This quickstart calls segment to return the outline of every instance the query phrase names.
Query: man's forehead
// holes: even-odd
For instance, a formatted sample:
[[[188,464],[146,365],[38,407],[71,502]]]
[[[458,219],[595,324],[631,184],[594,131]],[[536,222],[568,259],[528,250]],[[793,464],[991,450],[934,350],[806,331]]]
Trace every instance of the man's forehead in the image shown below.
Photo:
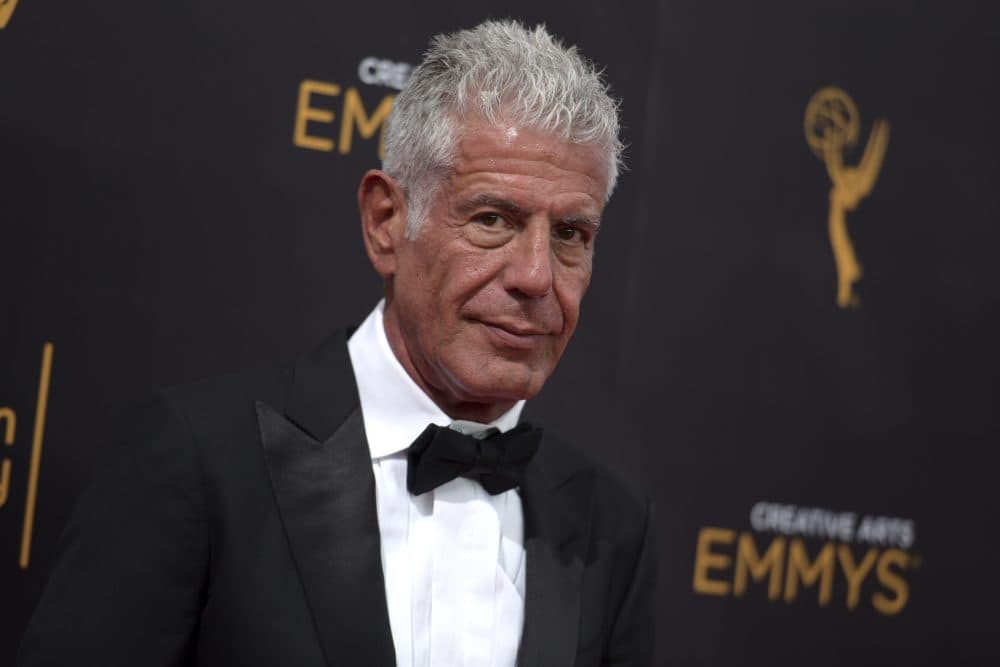
[[[608,175],[602,152],[597,146],[577,143],[553,134],[511,124],[497,125],[475,122],[462,127],[457,138],[455,159],[452,168],[452,182],[481,177],[527,182],[537,179],[542,186],[546,180],[567,189],[584,192],[603,206]]]

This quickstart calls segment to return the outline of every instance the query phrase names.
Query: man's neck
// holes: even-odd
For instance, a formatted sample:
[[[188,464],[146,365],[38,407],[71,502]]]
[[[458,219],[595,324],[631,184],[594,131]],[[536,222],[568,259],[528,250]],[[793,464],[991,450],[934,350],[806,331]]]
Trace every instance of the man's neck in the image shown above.
[[[485,424],[492,422],[513,408],[518,399],[502,399],[495,402],[483,402],[462,400],[456,398],[427,380],[412,361],[402,336],[392,314],[387,310],[383,315],[383,328],[392,353],[405,371],[418,387],[450,418],[477,422]]]

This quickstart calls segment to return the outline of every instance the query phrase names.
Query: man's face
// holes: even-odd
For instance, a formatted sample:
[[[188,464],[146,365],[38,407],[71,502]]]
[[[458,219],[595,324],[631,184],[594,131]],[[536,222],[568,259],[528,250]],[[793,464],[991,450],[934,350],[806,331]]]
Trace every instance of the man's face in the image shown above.
[[[385,326],[393,350],[411,375],[451,416],[496,417],[517,400],[535,395],[554,369],[577,324],[580,304],[590,281],[596,232],[606,191],[606,169],[602,153],[593,147],[576,145],[531,130],[507,126],[499,128],[482,122],[466,125],[459,139],[454,172],[441,184],[423,225],[413,238],[399,238],[395,254],[394,274],[389,276]]]

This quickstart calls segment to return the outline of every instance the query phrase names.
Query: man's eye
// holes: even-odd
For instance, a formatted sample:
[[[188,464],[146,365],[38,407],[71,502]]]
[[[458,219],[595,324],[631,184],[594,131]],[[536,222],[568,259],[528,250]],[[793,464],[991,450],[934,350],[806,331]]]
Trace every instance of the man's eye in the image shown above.
[[[559,226],[554,229],[554,235],[561,241],[574,243],[583,241],[583,234],[578,228],[570,226]]]
[[[495,213],[484,213],[476,216],[475,221],[484,227],[493,228],[500,226],[505,221],[502,215]]]

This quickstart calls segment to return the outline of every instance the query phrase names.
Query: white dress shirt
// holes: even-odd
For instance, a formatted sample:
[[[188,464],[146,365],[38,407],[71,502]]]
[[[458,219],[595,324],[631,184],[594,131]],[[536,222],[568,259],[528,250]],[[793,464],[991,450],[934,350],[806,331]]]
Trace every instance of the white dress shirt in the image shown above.
[[[348,348],[359,391],[364,426],[374,470],[382,563],[390,625],[399,667],[502,667],[514,665],[523,625],[525,582],[522,500],[515,489],[492,497],[476,482],[460,477],[417,497],[407,491],[407,447],[431,423],[469,433],[492,426],[506,432],[517,424],[524,401],[488,425],[453,421],[411,379],[390,348],[383,326],[384,299],[350,338]]]

